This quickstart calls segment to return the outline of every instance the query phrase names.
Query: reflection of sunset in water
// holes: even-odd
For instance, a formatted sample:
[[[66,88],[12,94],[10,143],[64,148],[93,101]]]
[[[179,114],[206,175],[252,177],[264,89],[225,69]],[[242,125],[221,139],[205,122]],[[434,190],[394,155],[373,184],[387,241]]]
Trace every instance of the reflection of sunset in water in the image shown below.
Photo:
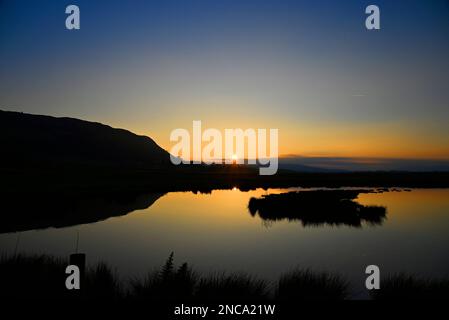
[[[72,252],[78,230],[80,235],[79,249],[87,254],[89,264],[103,260],[116,267],[118,272],[125,276],[142,274],[154,267],[160,266],[172,250],[177,262],[188,261],[200,271],[249,271],[253,274],[272,279],[296,266],[308,267],[317,270],[337,271],[347,276],[356,285],[362,286],[365,266],[376,262],[383,272],[409,272],[433,276],[446,275],[449,265],[449,190],[434,189],[430,190],[419,189],[410,191],[360,194],[356,201],[363,205],[385,206],[387,210],[386,218],[381,224],[373,225],[363,222],[360,229],[345,225],[331,226],[326,224],[304,227],[300,221],[281,220],[267,223],[258,215],[252,216],[248,209],[249,200],[253,197],[259,198],[266,194],[283,193],[297,189],[259,189],[247,192],[236,190],[216,190],[209,194],[197,194],[190,192],[173,192],[162,196],[148,208],[100,222],[65,228],[20,232],[19,253],[45,253],[64,256]],[[8,253],[14,250],[17,238],[17,233],[0,235],[0,244]]]
[[[398,192],[387,192],[379,194],[360,194],[357,200],[361,203],[367,205],[379,204],[387,206],[389,212],[394,213],[388,217],[389,223],[393,223],[402,225],[416,223],[424,224],[438,219],[449,220],[449,191],[444,189],[415,189],[408,192],[404,191]]]
[[[259,189],[247,192],[241,192],[236,187],[231,190],[214,190],[211,194],[207,194],[187,192],[176,192],[167,194],[156,202],[151,208],[147,209],[152,221],[161,219],[166,222],[181,223],[183,228],[191,225],[197,228],[205,225],[209,228],[217,227],[222,228],[226,226],[234,229],[245,225],[250,226],[254,224],[254,219],[249,219],[247,212],[248,201],[252,197],[259,197],[264,194],[273,193],[280,193],[289,189],[278,189],[266,191],[262,189]],[[150,217],[146,215],[136,215],[136,219],[146,220]],[[155,211],[160,213],[160,215],[154,215]]]

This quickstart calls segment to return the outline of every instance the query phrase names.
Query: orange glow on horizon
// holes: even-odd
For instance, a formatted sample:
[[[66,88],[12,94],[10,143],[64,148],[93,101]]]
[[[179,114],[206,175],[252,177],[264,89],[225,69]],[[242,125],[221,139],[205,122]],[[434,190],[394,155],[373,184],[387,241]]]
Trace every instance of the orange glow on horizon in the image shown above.
[[[423,121],[419,123],[405,122],[377,123],[352,123],[307,121],[303,122],[286,119],[269,119],[262,117],[253,119],[242,116],[238,120],[218,114],[203,121],[203,130],[209,128],[215,128],[223,132],[227,128],[266,128],[279,128],[279,154],[281,158],[290,155],[309,157],[339,157],[380,159],[381,158],[449,160],[449,132],[444,124]],[[185,120],[185,115],[177,119],[172,117],[169,122],[145,123],[138,122],[120,123],[113,126],[124,128],[138,134],[149,136],[159,145],[167,151],[175,144],[169,141],[170,131],[176,128],[183,128],[192,131],[192,116]]]

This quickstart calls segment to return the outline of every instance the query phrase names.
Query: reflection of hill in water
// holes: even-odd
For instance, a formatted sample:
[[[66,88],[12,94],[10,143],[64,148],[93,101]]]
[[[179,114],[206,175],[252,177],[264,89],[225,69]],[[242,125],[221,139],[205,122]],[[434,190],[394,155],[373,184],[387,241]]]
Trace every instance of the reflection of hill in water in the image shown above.
[[[373,192],[365,190],[317,190],[313,191],[291,192],[279,194],[272,194],[264,196],[260,198],[251,198],[248,207],[252,216],[259,215],[266,223],[283,220],[294,221],[301,221],[304,226],[317,226],[326,224],[334,226],[344,225],[354,227],[361,227],[364,222],[370,225],[381,225],[386,218],[386,208],[381,206],[364,206],[354,201],[360,193]]]
[[[2,222],[0,225],[0,233],[14,232],[53,227],[58,228],[101,221],[111,217],[115,217],[125,215],[135,210],[145,209],[149,207],[165,193],[157,193],[125,192],[121,192],[85,193],[80,192],[72,193],[40,194],[3,198],[1,200]]]

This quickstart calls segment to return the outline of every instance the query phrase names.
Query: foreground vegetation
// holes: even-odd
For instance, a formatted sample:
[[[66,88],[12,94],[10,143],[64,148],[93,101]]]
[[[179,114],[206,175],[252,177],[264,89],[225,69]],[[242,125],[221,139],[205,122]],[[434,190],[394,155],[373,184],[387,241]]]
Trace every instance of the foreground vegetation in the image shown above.
[[[172,253],[161,268],[149,273],[142,279],[131,279],[126,282],[120,281],[115,272],[106,264],[100,263],[86,270],[81,290],[66,290],[65,285],[65,269],[68,264],[66,260],[45,255],[35,256],[3,256],[0,260],[0,298],[77,299],[103,299],[148,300],[156,302],[248,302],[289,302],[312,300],[346,300],[351,298],[349,283],[341,276],[324,272],[315,272],[310,270],[296,269],[281,276],[274,284],[244,273],[217,273],[209,275],[199,275],[186,262],[176,267]],[[382,281],[382,288],[372,294],[371,298],[376,300],[407,299],[449,299],[449,280],[422,280],[413,276],[397,275]]]
[[[397,274],[388,277],[382,281],[382,286],[381,290],[373,291],[371,297],[376,300],[391,300],[395,299],[410,300],[426,300],[449,299],[449,279],[430,279],[404,274]]]

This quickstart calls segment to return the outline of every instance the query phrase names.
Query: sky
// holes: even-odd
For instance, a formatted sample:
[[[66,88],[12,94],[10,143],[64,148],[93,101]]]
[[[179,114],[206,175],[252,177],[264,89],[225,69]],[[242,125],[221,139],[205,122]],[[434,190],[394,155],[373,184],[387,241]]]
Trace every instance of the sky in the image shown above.
[[[432,159],[449,159],[449,0],[384,0],[356,1],[218,0],[112,1],[0,0],[0,109],[46,115],[74,117],[108,124],[151,137],[164,148],[171,149],[170,132],[177,128],[191,129],[193,120],[201,120],[204,128],[279,128],[279,151],[280,155],[322,157],[358,157]],[[381,30],[369,31],[365,28],[365,8],[370,4],[378,5],[381,12]],[[81,14],[81,30],[65,29],[65,7],[70,4],[78,4]]]

